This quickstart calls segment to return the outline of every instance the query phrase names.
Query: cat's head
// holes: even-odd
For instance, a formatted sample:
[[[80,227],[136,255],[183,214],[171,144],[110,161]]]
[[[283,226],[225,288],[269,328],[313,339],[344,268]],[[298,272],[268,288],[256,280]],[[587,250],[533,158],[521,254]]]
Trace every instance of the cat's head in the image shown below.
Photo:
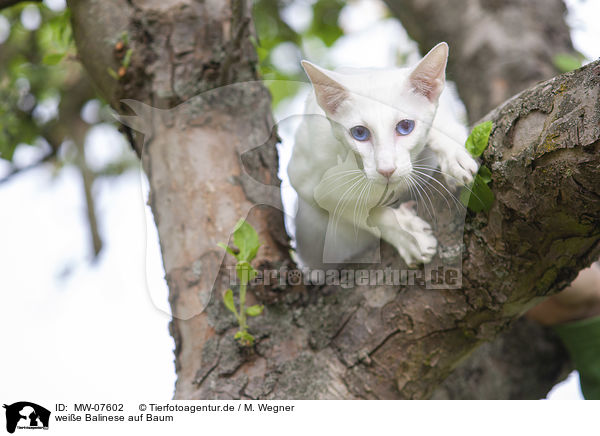
[[[302,64],[313,85],[317,101],[331,122],[333,132],[338,139],[361,158],[365,174],[370,180],[380,183],[396,184],[411,172],[413,162],[423,149],[438,106],[438,100],[445,83],[445,70],[448,54],[448,45],[440,42],[414,68],[404,69],[337,71],[329,71],[306,61]]]

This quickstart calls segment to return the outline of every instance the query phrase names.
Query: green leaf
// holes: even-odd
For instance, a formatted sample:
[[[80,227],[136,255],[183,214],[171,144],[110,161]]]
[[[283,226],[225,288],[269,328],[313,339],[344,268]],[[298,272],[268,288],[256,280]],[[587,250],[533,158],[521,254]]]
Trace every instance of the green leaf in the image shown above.
[[[251,261],[255,257],[260,245],[258,235],[252,226],[243,219],[240,219],[236,225],[233,234],[233,239],[235,244],[239,250],[239,254],[236,256],[239,261]]]
[[[473,157],[477,158],[481,155],[487,146],[489,138],[493,125],[492,121],[487,121],[474,127],[472,131],[466,141],[465,147]]]
[[[461,203],[463,206],[468,207],[469,200],[471,193],[471,191],[465,187],[463,187],[459,195],[459,199]]]
[[[44,56],[42,60],[42,63],[46,65],[52,66],[56,65],[64,58],[65,54],[66,53],[52,53]]]
[[[491,182],[491,170],[483,164],[479,169],[478,174],[482,179],[485,183],[487,183]]]
[[[568,53],[560,53],[551,58],[554,65],[559,71],[563,73],[571,71],[580,68],[582,63],[582,58],[572,54]]]
[[[491,208],[495,199],[495,198],[493,193],[482,177],[478,174],[475,178],[471,190],[463,189],[460,195],[460,201],[475,213],[483,211],[488,212]]]
[[[221,242],[220,241],[217,245],[222,248],[228,253],[235,257],[237,257],[236,253],[228,246],[225,244]]]
[[[224,303],[227,308],[228,309],[237,316],[238,316],[233,297],[233,291],[229,288],[225,293],[223,297],[223,299]]]
[[[254,306],[247,307],[246,310],[246,315],[254,317],[259,315],[263,312],[264,306],[262,305],[252,305]]]
[[[236,266],[236,272],[241,284],[247,284],[257,275],[257,271],[251,266],[249,262],[245,261],[240,261]]]

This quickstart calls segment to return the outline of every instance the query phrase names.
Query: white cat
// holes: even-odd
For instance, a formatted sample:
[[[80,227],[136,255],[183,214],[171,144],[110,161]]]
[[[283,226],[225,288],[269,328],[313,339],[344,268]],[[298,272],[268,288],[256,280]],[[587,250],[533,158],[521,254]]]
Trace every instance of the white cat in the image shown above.
[[[440,43],[427,54],[416,67],[403,69],[344,69],[329,71],[306,61],[301,62],[315,90],[307,100],[304,119],[297,130],[293,152],[288,168],[289,178],[299,197],[297,215],[295,219],[297,252],[302,263],[313,268],[323,267],[323,263],[360,262],[368,261],[363,255],[380,237],[394,246],[408,265],[429,262],[436,253],[437,242],[428,223],[416,215],[409,205],[403,204],[396,208],[390,206],[424,177],[425,165],[420,163],[426,146],[433,152],[449,186],[471,183],[478,167],[465,148],[466,130],[452,118],[437,112],[439,99],[445,85],[445,70],[448,54],[448,44]]]

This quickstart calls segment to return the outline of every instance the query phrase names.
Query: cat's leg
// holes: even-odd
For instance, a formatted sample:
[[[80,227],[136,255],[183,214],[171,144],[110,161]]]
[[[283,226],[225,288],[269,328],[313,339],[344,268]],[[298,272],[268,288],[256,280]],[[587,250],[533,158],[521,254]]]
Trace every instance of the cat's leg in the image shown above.
[[[325,237],[328,223],[328,214],[323,210],[308,203],[300,197],[298,199],[298,207],[295,219],[294,218],[295,229],[296,251],[300,259],[302,265],[314,269],[323,267],[323,254]]]
[[[326,263],[340,265],[346,263],[374,263],[379,262],[379,251],[373,249],[378,247],[379,239],[379,235],[376,229],[366,229],[354,220],[338,219],[329,214],[329,222],[325,239],[323,255],[323,261]]]
[[[439,114],[435,117],[428,139],[429,147],[435,154],[439,163],[441,170],[448,185],[453,188],[459,185],[467,185],[471,183],[478,169],[478,165],[466,149],[464,145],[467,137],[465,128],[454,120]]]
[[[298,203],[298,209],[295,220],[296,251],[303,265],[313,269],[322,269],[327,264],[332,267],[348,262],[364,262],[369,263],[377,261],[376,257],[377,253],[373,253],[372,248],[377,246],[379,235],[374,235],[372,231],[367,231],[353,222],[342,218],[338,219],[331,219],[330,214],[326,211],[299,198]]]
[[[416,215],[410,203],[404,203],[399,208],[383,207],[379,207],[372,210],[369,218],[370,222],[380,230],[382,238],[389,243],[394,246],[400,255],[408,265],[414,265],[420,263],[429,263],[436,253],[437,247],[437,241],[433,234],[431,227],[428,223]]]

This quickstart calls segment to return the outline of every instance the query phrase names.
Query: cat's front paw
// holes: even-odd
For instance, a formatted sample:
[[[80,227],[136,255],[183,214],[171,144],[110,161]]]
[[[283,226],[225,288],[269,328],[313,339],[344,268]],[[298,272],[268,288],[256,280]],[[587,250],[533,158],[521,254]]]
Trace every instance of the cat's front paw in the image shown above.
[[[437,240],[432,236],[424,234],[410,234],[415,241],[409,241],[406,243],[395,247],[399,254],[409,267],[413,268],[420,264],[426,264],[430,262],[437,252]]]
[[[437,252],[437,241],[428,222],[418,217],[409,202],[401,205],[398,209],[386,208],[384,219],[380,221],[382,233],[382,237],[394,246],[407,265],[412,266],[422,263],[430,263]]]
[[[423,223],[415,222],[413,228],[407,230],[407,236],[405,242],[395,247],[408,266],[413,267],[419,264],[425,264],[430,262],[437,252],[437,240],[433,234],[431,229],[425,221],[419,219]]]
[[[478,164],[464,147],[456,147],[439,157],[440,164],[440,168],[448,185],[452,188],[455,188],[460,185],[468,185],[472,183],[475,175],[478,170]]]

